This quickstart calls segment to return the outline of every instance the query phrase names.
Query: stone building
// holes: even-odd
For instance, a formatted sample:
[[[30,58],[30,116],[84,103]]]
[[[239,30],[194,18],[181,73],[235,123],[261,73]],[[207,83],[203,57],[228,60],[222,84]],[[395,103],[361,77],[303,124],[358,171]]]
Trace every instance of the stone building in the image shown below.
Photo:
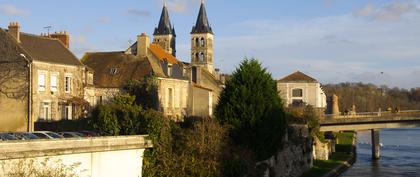
[[[8,32],[0,28],[0,114],[0,132],[5,131],[24,131],[28,130],[29,110],[30,101],[29,98],[29,87],[28,80],[29,82],[30,64],[32,59],[28,54]],[[29,56],[25,58],[22,56]]]
[[[325,109],[327,105],[326,100],[326,96],[322,88],[320,83],[315,79],[299,71],[297,71],[277,81],[277,87],[281,98],[282,98],[286,107],[293,106],[299,106],[310,105],[314,107],[314,108]]]
[[[70,38],[68,33],[64,32],[49,34],[37,35],[20,32],[20,27],[18,23],[12,23],[8,26],[7,35],[3,36],[2,41],[8,41],[11,45],[10,38],[13,36],[15,48],[20,49],[10,54],[13,58],[19,58],[19,60],[26,60],[31,61],[27,64],[29,71],[29,76],[25,81],[29,88],[27,98],[30,98],[28,102],[25,119],[29,122],[28,130],[33,130],[33,123],[36,121],[52,121],[64,119],[71,119],[78,118],[84,113],[84,108],[87,104],[84,100],[84,88],[93,84],[93,75],[76,57],[68,48]],[[2,119],[11,119],[1,114]],[[7,46],[0,46],[0,48],[7,50]],[[8,131],[22,130],[22,128],[17,129],[11,129]],[[2,106],[0,109],[7,108]],[[16,104],[17,107],[22,105]]]
[[[94,79],[96,101],[91,104],[96,104],[110,99],[117,93],[121,92],[124,85],[131,80],[141,80],[148,76],[156,76],[158,81],[158,109],[168,116],[179,119],[185,116],[211,116],[213,112],[213,108],[217,101],[221,88],[222,84],[217,73],[213,68],[213,33],[209,25],[203,2],[200,9],[197,21],[191,33],[192,41],[192,54],[191,63],[183,62],[176,57],[176,36],[174,27],[171,24],[168,11],[166,5],[164,5],[158,26],[155,28],[152,43],[147,35],[143,33],[137,37],[137,41],[125,51],[86,53],[82,60],[83,63],[94,70],[95,74]]]

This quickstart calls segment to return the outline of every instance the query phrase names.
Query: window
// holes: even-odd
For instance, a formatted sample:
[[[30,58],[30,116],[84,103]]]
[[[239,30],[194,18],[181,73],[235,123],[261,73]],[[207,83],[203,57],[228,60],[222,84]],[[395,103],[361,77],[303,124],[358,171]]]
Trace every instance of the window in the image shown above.
[[[200,46],[203,47],[204,47],[205,43],[205,42],[204,38],[201,38],[200,41]]]
[[[168,65],[167,70],[167,74],[169,77],[172,76],[172,66],[170,65]]]
[[[199,61],[202,62],[204,61],[204,53],[201,52],[199,56]]]
[[[168,97],[168,102],[167,107],[172,108],[173,106],[173,89],[172,88],[168,88],[168,95],[167,99]]]
[[[70,105],[63,105],[62,110],[62,117],[63,119],[72,120],[73,107],[70,103]]]
[[[302,97],[303,95],[303,90],[301,89],[293,89],[292,92],[292,97]]]
[[[116,68],[111,68],[110,71],[110,75],[116,75],[118,73],[118,69]]]
[[[42,72],[38,74],[38,90],[41,91],[45,91],[46,87],[46,73],[44,72]]]
[[[57,82],[58,78],[58,74],[56,73],[52,74],[51,73],[50,80],[50,90],[54,92],[56,92],[58,87]]]
[[[65,91],[66,93],[70,93],[71,91],[72,80],[71,76],[67,75],[66,77],[65,75]]]
[[[88,73],[87,76],[87,82],[89,85],[93,85],[93,77],[94,77],[92,73]]]
[[[49,120],[51,119],[50,112],[51,112],[50,107],[50,103],[48,102],[41,102],[40,108],[39,119],[45,120]]]
[[[199,47],[199,39],[197,38],[195,38],[195,43],[196,47]]]
[[[182,71],[182,75],[185,77],[187,75],[187,71],[186,68],[183,68]]]
[[[199,53],[195,53],[195,60],[198,61],[199,61]]]

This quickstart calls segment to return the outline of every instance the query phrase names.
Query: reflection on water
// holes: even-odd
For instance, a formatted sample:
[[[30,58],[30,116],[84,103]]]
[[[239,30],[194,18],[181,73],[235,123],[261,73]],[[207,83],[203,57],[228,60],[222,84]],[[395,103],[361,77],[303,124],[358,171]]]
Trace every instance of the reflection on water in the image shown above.
[[[357,160],[353,167],[343,174],[342,177],[420,177],[420,128],[414,128],[410,129],[385,129],[380,131],[380,142],[384,145],[381,148],[381,158],[375,161],[371,159],[370,131],[358,132],[357,147]]]

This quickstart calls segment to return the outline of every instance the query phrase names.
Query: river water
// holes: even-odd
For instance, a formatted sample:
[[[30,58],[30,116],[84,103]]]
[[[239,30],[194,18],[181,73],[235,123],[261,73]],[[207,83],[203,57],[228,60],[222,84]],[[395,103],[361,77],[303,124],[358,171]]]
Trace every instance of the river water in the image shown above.
[[[380,142],[382,143],[380,160],[371,160],[370,131],[358,132],[357,141],[357,160],[355,164],[340,177],[420,177],[420,128],[413,128],[411,129],[384,129],[380,131]]]

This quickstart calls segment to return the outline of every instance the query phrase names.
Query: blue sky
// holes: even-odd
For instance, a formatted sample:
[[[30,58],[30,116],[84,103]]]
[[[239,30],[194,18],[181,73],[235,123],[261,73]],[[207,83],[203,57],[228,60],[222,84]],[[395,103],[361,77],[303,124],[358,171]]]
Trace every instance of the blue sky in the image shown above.
[[[208,15],[215,34],[215,64],[224,72],[230,73],[244,57],[257,57],[276,79],[278,79],[294,71],[299,70],[313,76],[323,83],[352,82],[368,82],[408,88],[413,87],[420,87],[420,0],[257,0],[206,0],[206,6]],[[84,52],[125,50],[130,41],[136,40],[136,35],[145,32],[150,35],[158,22],[162,6],[164,0],[124,0],[114,1],[92,0],[45,0],[41,1],[31,0],[0,0],[0,27],[6,28],[10,21],[19,21],[23,32],[38,34],[46,32],[44,26],[52,26],[51,31],[68,31],[71,35],[71,50],[80,58]],[[196,19],[200,0],[167,0],[171,20],[176,29],[178,58],[184,61],[189,61],[190,41],[189,33]]]

